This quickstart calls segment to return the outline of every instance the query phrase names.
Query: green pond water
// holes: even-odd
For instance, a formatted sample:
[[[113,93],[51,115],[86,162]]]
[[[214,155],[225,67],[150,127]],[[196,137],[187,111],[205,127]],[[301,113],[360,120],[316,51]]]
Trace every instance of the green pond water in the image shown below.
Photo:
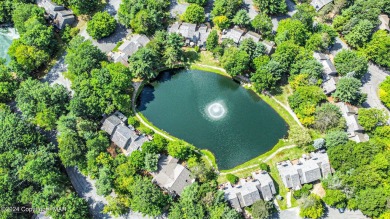
[[[217,74],[195,70],[181,70],[181,71],[161,73],[155,82],[145,86],[139,97],[137,107],[149,121],[161,129],[202,149],[208,149],[215,154],[219,169],[230,169],[269,150],[287,133],[288,127],[284,120],[268,105],[257,95],[253,91],[247,90],[231,79]]]
[[[14,28],[0,28],[0,58],[5,58],[7,61],[8,62],[10,58],[9,57],[7,54],[7,52],[13,40],[19,37]]]

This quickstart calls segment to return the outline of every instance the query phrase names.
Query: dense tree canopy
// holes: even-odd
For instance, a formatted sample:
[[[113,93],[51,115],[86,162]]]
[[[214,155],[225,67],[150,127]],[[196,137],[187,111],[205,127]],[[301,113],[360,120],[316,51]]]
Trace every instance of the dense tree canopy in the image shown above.
[[[232,20],[234,24],[239,26],[241,27],[245,27],[249,25],[251,21],[251,20],[246,10],[242,9],[237,12]]]
[[[285,1],[286,0],[254,0],[254,3],[257,8],[259,8],[260,12],[262,12],[268,14],[282,14],[287,12],[287,5]]]
[[[252,27],[259,33],[263,35],[261,36],[268,37],[271,35],[273,25],[270,17],[265,13],[260,13],[255,16],[255,17],[251,22]]]
[[[42,83],[36,80],[29,79],[21,83],[20,88],[16,92],[16,99],[18,108],[21,110],[24,116],[35,124],[41,127],[49,130],[55,128],[56,121],[61,115],[66,113],[66,108],[70,98],[68,92],[64,86],[56,84],[58,85],[51,86],[47,83]]]
[[[357,53],[358,52],[347,50],[342,50],[341,52],[337,53],[337,54],[334,59],[335,65],[336,68],[339,74],[343,76],[348,74],[349,73],[354,72],[354,77],[358,78],[360,79],[367,71],[368,67],[368,63],[366,59],[362,56]]]
[[[183,21],[191,23],[203,23],[205,19],[205,12],[203,7],[197,4],[191,4],[182,15],[181,18]]]
[[[361,84],[360,80],[357,79],[353,77],[351,77],[345,76],[347,77],[343,77],[338,81],[336,90],[333,94],[333,98],[334,97],[340,101],[351,103],[362,103],[364,100],[360,91]]]
[[[374,130],[377,126],[383,126],[388,121],[389,117],[386,112],[387,111],[375,108],[371,108],[367,109],[361,108],[360,110],[359,108],[358,119],[359,123],[365,130],[369,132]]]
[[[278,45],[285,41],[291,40],[293,42],[298,45],[304,45],[308,37],[309,33],[307,29],[304,24],[300,21],[295,19],[284,19],[279,23],[277,31],[277,36],[276,34],[275,40]]]
[[[127,27],[131,27],[135,32],[140,33],[151,35],[157,30],[163,28],[164,24],[170,14],[167,11],[169,5],[169,1],[161,0],[124,0],[120,5],[118,13],[119,22],[123,24]]]
[[[292,108],[296,113],[302,124],[307,125],[311,125],[314,123],[315,119],[314,115],[315,111],[317,105],[326,99],[326,97],[321,88],[314,86],[304,86],[302,87],[298,87],[296,91],[288,99],[289,103]]]
[[[77,78],[72,85],[75,92],[73,99],[71,100],[70,107],[71,111],[77,115],[86,118],[99,118],[104,113],[108,114],[117,109],[125,112],[130,110],[131,106],[131,97],[129,92],[131,87],[131,81],[132,77],[129,69],[119,63],[103,63],[103,69],[95,69],[90,72],[90,74],[83,74],[78,77]]]
[[[326,142],[326,147],[329,148],[334,147],[339,145],[343,145],[348,142],[348,136],[346,132],[342,131],[331,131],[327,133],[325,138]]]
[[[16,29],[17,30],[19,34],[21,34],[25,33],[28,28],[29,27],[25,25],[25,22],[31,18],[34,19],[38,19],[43,25],[44,21],[44,18],[45,10],[42,8],[34,4],[28,4],[20,3],[22,4],[17,4],[13,5],[14,9],[12,13],[12,20]]]
[[[130,189],[132,197],[131,208],[132,210],[140,212],[145,215],[153,216],[157,216],[161,214],[164,208],[169,202],[169,196],[163,193],[157,188],[155,184],[152,183],[150,179],[146,177],[142,178],[143,177],[137,177],[132,185],[131,185]]]
[[[354,48],[358,48],[362,47],[368,42],[370,38],[372,33],[373,25],[369,20],[360,20],[351,30],[345,37],[349,45],[350,45]]]
[[[299,215],[302,217],[307,217],[315,219],[322,217],[324,213],[324,207],[319,196],[312,194],[311,195],[307,197],[302,199],[300,205],[300,211]]]
[[[220,60],[222,65],[231,76],[235,76],[241,74],[243,74],[245,70],[247,70],[249,63],[249,56],[245,51],[238,49],[235,47],[229,47],[224,53]]]
[[[325,103],[318,107],[316,108],[315,115],[315,119],[314,128],[323,132],[333,129],[337,128],[344,129],[345,125],[344,119],[342,119],[342,115],[340,110],[336,105],[329,103]]]
[[[94,39],[100,39],[106,37],[110,35],[115,31],[116,27],[116,20],[107,12],[97,12],[88,23],[87,25],[87,29],[86,29],[89,35]]]
[[[267,219],[270,217],[273,206],[271,202],[267,202],[263,200],[258,200],[260,201],[257,201],[251,206],[252,216],[255,219]]]
[[[18,83],[14,78],[11,72],[11,69],[5,65],[5,60],[0,59],[0,103],[5,103],[12,100],[13,99],[15,95],[14,93],[15,91],[18,87]]]
[[[243,2],[243,0],[215,0],[213,5],[213,9],[211,13],[213,17],[220,16],[225,16],[230,19],[232,19],[236,13]]]
[[[64,61],[68,64],[68,69],[69,73],[71,73],[73,77],[86,73],[90,72],[92,69],[100,67],[100,62],[106,60],[105,54],[100,51],[97,47],[93,46],[91,41],[87,40],[80,36],[77,36],[71,41],[67,50],[67,54]]]
[[[388,52],[390,49],[390,35],[384,30],[380,30],[373,34],[372,40],[368,43],[366,45],[363,50],[363,51],[369,60],[371,60],[377,64],[382,66],[385,67],[390,67],[390,53]]]
[[[389,76],[380,84],[379,95],[380,99],[389,109],[390,107],[390,77]]]

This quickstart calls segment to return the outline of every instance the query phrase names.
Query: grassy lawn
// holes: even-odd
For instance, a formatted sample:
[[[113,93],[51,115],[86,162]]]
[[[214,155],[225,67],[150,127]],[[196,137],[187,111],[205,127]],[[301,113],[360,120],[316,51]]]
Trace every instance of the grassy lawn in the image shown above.
[[[288,98],[291,94],[292,96],[293,91],[289,84],[282,86],[278,88],[277,92],[274,92],[273,94],[275,98],[279,101],[283,103],[283,104],[288,106]]]
[[[201,152],[201,153],[211,161],[212,165],[215,169],[218,169],[215,156],[214,155],[212,152],[206,149],[203,149],[199,151]]]

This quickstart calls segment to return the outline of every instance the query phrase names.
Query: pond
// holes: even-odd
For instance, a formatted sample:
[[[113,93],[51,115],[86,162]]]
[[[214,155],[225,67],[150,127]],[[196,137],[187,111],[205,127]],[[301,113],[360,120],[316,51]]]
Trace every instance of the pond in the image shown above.
[[[19,36],[15,30],[16,29],[10,28],[0,28],[0,58],[5,58],[8,63],[10,59],[7,53],[8,50],[13,40],[19,37]]]
[[[139,97],[137,109],[154,125],[176,137],[184,140],[202,149],[208,149],[214,153],[220,170],[229,169],[256,157],[272,148],[278,141],[286,135],[288,127],[284,120],[268,105],[257,95],[252,91],[244,88],[230,78],[213,73],[195,70],[183,70],[175,72],[164,72],[160,74],[156,81],[144,87]]]

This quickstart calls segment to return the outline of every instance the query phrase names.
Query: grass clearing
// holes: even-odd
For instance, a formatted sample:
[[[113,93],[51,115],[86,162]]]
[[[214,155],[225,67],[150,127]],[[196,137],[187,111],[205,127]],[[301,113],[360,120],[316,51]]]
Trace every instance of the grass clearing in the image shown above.
[[[200,150],[201,153],[211,161],[212,165],[215,169],[218,169],[217,162],[216,164],[216,159],[213,153],[210,151],[206,149],[201,149],[203,150]]]

